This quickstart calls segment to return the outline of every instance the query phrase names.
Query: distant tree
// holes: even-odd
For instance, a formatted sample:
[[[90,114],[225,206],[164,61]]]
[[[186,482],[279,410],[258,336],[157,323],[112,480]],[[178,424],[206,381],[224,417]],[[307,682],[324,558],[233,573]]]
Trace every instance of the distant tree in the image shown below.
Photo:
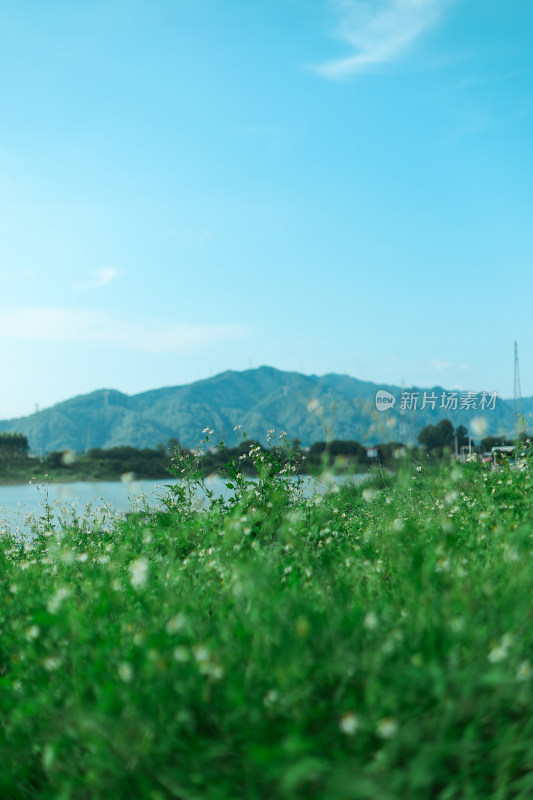
[[[508,446],[513,445],[514,441],[501,437],[488,436],[481,440],[480,446],[483,452],[490,452],[493,447]]]
[[[47,468],[54,469],[58,469],[64,467],[63,453],[59,451],[51,451],[46,458],[46,464]]]
[[[393,442],[386,443],[381,443],[376,446],[381,456],[381,463],[391,465],[395,463],[400,456],[406,452],[406,448],[403,443]]]
[[[452,424],[449,420],[445,419],[440,421],[437,425],[427,425],[421,430],[418,436],[418,441],[426,450],[430,451],[439,448],[450,447],[454,446],[454,428]]]
[[[91,459],[95,460],[101,458],[105,458],[108,451],[102,448],[93,448],[88,451],[86,455]]]
[[[462,446],[467,446],[469,443],[469,438],[468,431],[466,427],[462,425],[455,429],[455,434],[457,437],[457,443],[459,451]]]
[[[327,443],[323,441],[313,443],[310,447],[308,454],[309,458],[316,458],[320,459],[320,458],[325,451],[327,447]]]
[[[366,449],[362,444],[356,441],[342,440],[335,440],[328,442],[320,441],[312,444],[307,455],[307,462],[314,465],[320,465],[325,457],[328,463],[345,458],[348,463],[367,463],[368,459]]]
[[[28,455],[29,447],[27,437],[20,432],[14,433],[3,432],[0,436],[0,459],[5,460],[20,457],[25,457]]]

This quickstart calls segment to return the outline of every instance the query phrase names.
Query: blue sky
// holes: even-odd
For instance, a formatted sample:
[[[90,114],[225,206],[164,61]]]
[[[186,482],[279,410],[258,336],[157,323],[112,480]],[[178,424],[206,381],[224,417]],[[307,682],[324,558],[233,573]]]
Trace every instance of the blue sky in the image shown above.
[[[3,374],[0,419],[25,413],[104,386],[131,393],[265,364],[306,373],[343,372],[368,381],[513,393],[513,342],[518,340],[523,395],[533,395],[533,333],[528,314],[533,291],[533,51],[533,7],[520,0],[96,0],[20,2],[0,5],[0,124],[0,355]]]

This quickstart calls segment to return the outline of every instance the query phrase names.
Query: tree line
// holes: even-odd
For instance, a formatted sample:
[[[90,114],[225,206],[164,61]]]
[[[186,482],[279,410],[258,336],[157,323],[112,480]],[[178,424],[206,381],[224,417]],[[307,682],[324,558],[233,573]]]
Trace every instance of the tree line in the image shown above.
[[[445,419],[434,425],[428,425],[423,428],[418,435],[418,442],[427,452],[433,455],[441,455],[446,451],[455,452],[455,448],[459,453],[462,447],[471,446],[473,452],[480,454],[491,451],[492,447],[516,444],[516,439],[500,436],[488,436],[481,439],[478,445],[469,437],[467,428],[460,424],[456,429],[449,420]],[[519,441],[526,441],[529,437],[526,431],[519,435]]]
[[[12,433],[2,432],[0,435],[0,460],[8,460],[13,458],[26,457],[29,452],[29,445],[27,437],[21,433]]]
[[[35,472],[47,473],[52,477],[68,480],[115,480],[129,472],[137,478],[165,478],[169,476],[169,468],[172,456],[180,452],[190,452],[189,448],[181,447],[177,439],[172,438],[165,444],[160,442],[155,449],[147,448],[139,449],[129,446],[119,446],[105,449],[93,448],[84,453],[75,453],[71,451],[53,451],[41,459],[31,458],[28,439],[23,433],[0,433],[0,477],[24,477]],[[325,468],[340,471],[364,470],[377,463],[392,468],[397,464],[398,457],[414,450],[398,442],[381,443],[369,447],[357,441],[339,440],[314,442],[309,448],[302,448],[299,440],[295,439],[291,444],[296,453],[300,472],[318,473]],[[470,440],[466,426],[460,425],[456,428],[445,418],[435,425],[426,425],[418,435],[419,449],[436,459],[472,443],[472,449],[479,453],[490,451],[492,447],[514,443],[513,439],[489,436],[482,439],[477,447]],[[244,472],[253,473],[254,469],[247,455],[252,445],[266,451],[260,442],[247,439],[234,448],[214,447],[206,449],[201,460],[205,474],[218,472],[234,458],[238,459]]]
[[[168,478],[171,459],[177,454],[191,452],[190,448],[182,447],[174,437],[165,444],[161,443],[154,449],[147,448],[139,449],[129,446],[119,446],[105,449],[93,448],[81,454],[70,451],[52,451],[42,458],[29,457],[28,439],[22,433],[0,435],[0,477],[6,478],[16,476],[23,478],[39,473],[48,474],[52,479],[67,480],[117,480],[126,473],[132,473],[137,478]],[[386,463],[393,459],[393,454],[401,445],[397,443],[382,444],[370,451],[375,454],[369,456],[367,447],[357,441],[340,440],[316,442],[309,448],[302,448],[299,440],[293,440],[291,444],[300,472],[318,472],[325,468],[333,468],[339,471],[366,468],[377,462]],[[235,447],[210,447],[204,450],[201,461],[205,474],[217,473],[233,459],[237,459],[243,472],[254,474],[254,466],[248,455],[251,447],[257,447],[265,453],[267,449],[257,440],[244,440]],[[279,446],[267,450],[278,450],[283,456],[283,448]]]

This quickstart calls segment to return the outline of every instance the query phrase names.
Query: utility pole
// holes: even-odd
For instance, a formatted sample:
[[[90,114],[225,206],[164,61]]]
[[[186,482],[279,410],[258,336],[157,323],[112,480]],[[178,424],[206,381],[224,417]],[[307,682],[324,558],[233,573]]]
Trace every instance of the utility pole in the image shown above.
[[[515,340],[514,345],[514,422],[516,437],[516,439],[524,428],[524,421],[522,403],[519,368],[518,351],[517,343]]]

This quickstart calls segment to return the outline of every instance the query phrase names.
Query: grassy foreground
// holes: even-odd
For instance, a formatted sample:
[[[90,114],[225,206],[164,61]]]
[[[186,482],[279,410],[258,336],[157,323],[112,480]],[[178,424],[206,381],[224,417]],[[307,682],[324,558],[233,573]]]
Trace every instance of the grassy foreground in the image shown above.
[[[209,512],[194,512],[187,492],[170,497],[166,513],[141,515],[101,526],[85,517],[53,530],[44,514],[32,546],[23,547],[6,532],[0,539],[0,797],[4,800],[23,798],[86,799],[274,800],[278,798],[375,799],[529,798],[533,797],[533,541],[533,494],[530,468],[502,470],[492,473],[475,464],[437,469],[406,467],[396,477],[306,500],[284,472],[265,462],[260,483],[254,486],[234,473],[235,500],[214,504]]]

